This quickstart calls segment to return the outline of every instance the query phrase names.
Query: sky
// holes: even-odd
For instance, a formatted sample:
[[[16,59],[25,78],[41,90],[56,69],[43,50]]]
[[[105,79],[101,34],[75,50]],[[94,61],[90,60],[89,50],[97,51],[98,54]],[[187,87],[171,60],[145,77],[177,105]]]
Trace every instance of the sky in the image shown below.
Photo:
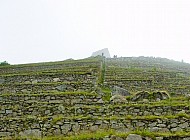
[[[109,49],[111,56],[115,55],[124,57],[139,56],[147,56],[162,57],[185,62],[190,63],[190,0],[0,0],[0,62],[7,61],[12,64],[30,63],[54,61],[60,61],[71,58],[76,59],[85,58],[91,56],[92,52],[105,48]]]

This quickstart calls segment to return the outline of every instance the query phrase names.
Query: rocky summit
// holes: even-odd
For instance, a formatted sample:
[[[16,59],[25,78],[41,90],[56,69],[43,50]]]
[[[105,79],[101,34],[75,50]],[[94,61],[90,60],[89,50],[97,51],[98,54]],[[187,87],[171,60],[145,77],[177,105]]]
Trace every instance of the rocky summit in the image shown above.
[[[0,67],[0,139],[38,139],[89,140],[190,140],[190,64],[175,61],[162,58],[146,57],[136,57],[106,58],[103,56],[97,56],[79,60],[70,59],[65,61],[3,66]]]

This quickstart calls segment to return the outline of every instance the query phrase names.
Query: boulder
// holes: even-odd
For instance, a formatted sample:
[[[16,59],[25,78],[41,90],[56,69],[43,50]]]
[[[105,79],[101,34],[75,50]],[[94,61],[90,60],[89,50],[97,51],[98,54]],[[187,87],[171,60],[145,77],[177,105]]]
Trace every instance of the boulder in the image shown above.
[[[110,102],[115,103],[126,103],[127,101],[125,97],[126,96],[117,95],[115,95],[110,98]]]
[[[164,91],[155,91],[157,92],[153,92],[153,99],[155,100],[159,100],[157,99],[162,100],[169,99],[170,97],[168,93]]]
[[[62,84],[64,85],[60,85],[55,88],[59,91],[65,91],[67,87],[65,86],[67,85]]]
[[[136,95],[132,97],[132,101],[144,101],[144,99],[149,99],[149,94],[150,96],[149,92],[145,91],[141,91],[141,92],[136,93]]]
[[[58,78],[53,78],[53,82],[59,82],[62,81]]]
[[[111,94],[113,96],[117,94],[119,95],[126,96],[130,96],[131,95],[126,89],[116,86],[115,87],[114,85],[113,90]]]

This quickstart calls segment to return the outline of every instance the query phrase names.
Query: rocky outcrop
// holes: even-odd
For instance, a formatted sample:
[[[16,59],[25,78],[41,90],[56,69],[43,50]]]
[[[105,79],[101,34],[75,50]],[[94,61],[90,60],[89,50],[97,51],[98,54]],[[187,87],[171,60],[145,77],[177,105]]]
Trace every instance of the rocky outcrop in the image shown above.
[[[115,95],[110,98],[110,102],[113,103],[127,103],[127,101],[125,97],[126,96],[122,96],[117,94]]]
[[[132,101],[143,101],[144,99],[148,100],[149,98],[149,94],[150,96],[149,92],[145,91],[141,91],[141,92],[136,93],[136,95],[132,97]]]
[[[156,91],[158,92],[153,92],[153,96],[152,94],[153,97],[152,98],[157,101],[162,100],[169,99],[170,97],[170,95],[165,91]]]
[[[132,97],[132,101],[147,101],[145,102],[150,101],[156,101],[165,100],[170,98],[170,96],[167,92],[163,91],[158,91],[151,93],[150,93],[146,91],[142,91],[137,93]]]
[[[125,96],[129,96],[132,94],[128,93],[130,92],[125,89],[117,86],[114,86],[111,94],[112,96],[117,95]]]

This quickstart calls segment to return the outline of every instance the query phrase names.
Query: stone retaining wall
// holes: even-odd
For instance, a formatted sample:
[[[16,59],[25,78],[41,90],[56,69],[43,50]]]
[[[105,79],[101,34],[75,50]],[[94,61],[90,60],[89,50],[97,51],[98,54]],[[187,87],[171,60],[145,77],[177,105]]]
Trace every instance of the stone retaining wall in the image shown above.
[[[34,134],[37,135],[37,134],[41,136],[53,136],[62,134],[65,135],[71,135],[84,132],[85,131],[95,132],[96,131],[102,129],[106,130],[107,129],[111,129],[115,130],[119,132],[127,132],[137,130],[147,130],[153,132],[172,132],[189,131],[190,129],[190,120],[185,118],[167,119],[157,119],[149,120],[143,119],[138,120],[118,119],[107,119],[101,120],[103,119],[87,118],[54,118],[50,117],[43,119],[45,118],[36,118],[30,117],[32,118],[16,119],[10,119],[12,118],[0,120],[0,127],[1,133],[0,131],[1,136],[4,132],[7,135],[12,136],[16,136],[24,134],[27,134],[27,131],[30,131],[30,133],[35,132]]]
[[[93,83],[83,83],[79,82],[63,83],[60,82],[56,83],[46,83],[24,84],[12,84],[0,85],[0,94],[9,93],[15,94],[18,93],[28,93],[26,94],[33,93],[43,93],[45,91],[65,91],[91,91],[95,90],[95,84]]]
[[[95,82],[96,80],[96,76],[93,76],[91,72],[87,73],[87,72],[83,74],[72,72],[74,73],[69,73],[51,74],[47,75],[49,74],[33,75],[29,75],[31,74],[25,75],[7,76],[0,76],[0,84],[9,84],[24,83],[28,84],[37,83],[43,83],[60,82],[91,82]]]

